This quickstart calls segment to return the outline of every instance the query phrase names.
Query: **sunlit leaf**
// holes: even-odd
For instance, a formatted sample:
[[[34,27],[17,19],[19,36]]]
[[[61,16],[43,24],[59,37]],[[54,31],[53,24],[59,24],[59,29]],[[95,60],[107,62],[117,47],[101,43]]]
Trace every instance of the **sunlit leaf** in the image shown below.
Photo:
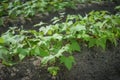
[[[0,38],[0,43],[4,43],[4,39],[2,38]]]
[[[44,57],[41,62],[43,65],[46,65],[48,62],[49,61],[56,58],[54,57],[56,56],[50,55],[45,57]]]
[[[53,76],[56,76],[58,72],[59,69],[60,71],[59,67],[57,67],[51,66],[53,67],[48,67],[47,71],[48,70]]]
[[[62,40],[62,35],[56,33],[56,35],[55,33],[52,37],[53,39]]]

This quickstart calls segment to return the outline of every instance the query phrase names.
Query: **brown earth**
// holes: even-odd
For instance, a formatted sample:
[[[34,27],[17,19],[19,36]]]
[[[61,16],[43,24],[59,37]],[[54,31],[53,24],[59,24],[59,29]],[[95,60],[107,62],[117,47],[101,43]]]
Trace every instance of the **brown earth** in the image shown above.
[[[118,45],[116,47],[112,44],[108,43],[107,47],[105,51],[101,49],[96,47],[92,48],[88,48],[87,46],[83,45],[81,51],[81,52],[77,53],[79,52],[74,53],[75,59],[76,59],[76,63],[72,69],[70,71],[66,69],[61,67],[61,70],[58,75],[55,79],[47,72],[47,70],[36,65],[35,64],[36,59],[35,58],[27,59],[22,62],[21,62],[16,65],[9,67],[3,66],[5,65],[0,64],[0,80],[120,80],[120,40],[118,40]]]
[[[75,52],[74,54],[76,61],[76,63],[73,68],[69,71],[66,69],[62,67],[61,66],[61,70],[56,78],[54,78],[49,74],[45,68],[42,68],[37,65],[36,61],[40,60],[38,59],[32,58],[23,60],[25,61],[20,62],[16,65],[9,67],[5,66],[0,63],[0,80],[120,80],[120,40],[118,40],[118,44],[116,47],[112,44],[108,42],[107,45],[107,47],[105,51],[101,49],[96,47],[92,48],[88,48],[87,46],[83,45],[81,51],[82,52]],[[66,14],[80,14],[83,16],[89,12],[93,10],[98,10],[98,11],[102,10],[106,10],[112,13],[113,14],[117,12],[113,9],[116,5],[115,3],[111,3],[107,2],[108,3],[97,4],[99,3],[89,4],[80,4],[76,10],[72,9],[66,9]],[[40,22],[40,21],[44,21],[50,23],[50,19],[51,19],[55,16],[59,16],[59,13],[52,13],[48,15],[41,18],[37,18],[37,17],[32,18],[32,21],[27,21],[24,23],[20,23],[23,21],[16,21],[16,23],[10,23],[6,26],[4,27],[0,27],[0,33],[2,33],[6,31],[10,26],[17,25],[17,26],[24,25],[24,29],[36,29],[38,28],[33,28],[33,25]]]

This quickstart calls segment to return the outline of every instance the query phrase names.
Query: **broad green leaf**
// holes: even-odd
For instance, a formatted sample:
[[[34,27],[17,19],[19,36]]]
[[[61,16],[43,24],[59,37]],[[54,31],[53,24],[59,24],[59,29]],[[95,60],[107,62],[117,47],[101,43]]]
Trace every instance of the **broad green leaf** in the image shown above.
[[[48,30],[47,34],[50,35],[52,35],[52,30]]]
[[[89,38],[89,45],[88,43],[89,47],[92,47],[96,45],[96,39],[94,38]]]
[[[35,47],[34,52],[35,50],[34,54],[36,55],[40,55],[40,48],[39,47]]]
[[[71,51],[80,51],[80,47],[79,43],[75,40],[72,39],[71,41],[70,48]]]
[[[102,47],[105,51],[106,45],[106,37],[102,37],[104,38],[100,38],[96,40],[96,45]]]
[[[22,60],[28,55],[29,51],[28,49],[18,48],[17,50],[19,58],[21,59],[19,60]]]
[[[2,38],[0,38],[0,43],[4,43],[4,39]]]
[[[63,56],[62,57],[61,55],[60,60],[62,64],[63,62],[69,71],[72,67],[72,66],[75,62],[74,57],[72,56],[67,57]]]
[[[49,56],[49,52],[48,51],[41,48],[40,47],[40,52],[39,56],[43,57],[48,56]]]
[[[31,54],[35,56],[46,57],[44,56],[49,56],[49,52],[48,51],[43,49],[38,46],[37,46],[31,50]]]
[[[112,37],[108,39],[115,45],[116,47],[117,45],[117,41],[115,37]]]
[[[6,49],[1,47],[0,50],[0,59],[6,60],[7,59],[6,56],[8,52],[8,50]]]
[[[20,60],[22,60],[27,56],[25,54],[21,54],[20,52],[19,56]]]
[[[58,41],[53,43],[56,44],[52,46],[54,47],[50,48],[51,53],[52,52],[55,52],[55,54],[60,50],[62,46],[62,42],[57,40]]]

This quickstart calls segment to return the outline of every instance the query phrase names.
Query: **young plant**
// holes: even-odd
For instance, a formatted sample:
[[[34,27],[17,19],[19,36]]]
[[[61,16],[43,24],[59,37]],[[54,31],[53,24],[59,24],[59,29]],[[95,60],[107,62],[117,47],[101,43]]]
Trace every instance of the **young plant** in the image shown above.
[[[65,22],[59,23],[61,19],[57,18],[56,19],[52,19],[53,23],[53,24],[45,26],[41,25],[41,23],[36,25],[34,25],[40,27],[39,30],[40,31],[32,30],[27,30],[29,31],[22,30],[18,30],[14,28],[11,29],[5,33],[0,37],[0,58],[4,64],[11,65],[13,61],[15,64],[16,62],[21,61],[28,56],[39,56],[41,59],[41,65],[44,67],[48,66],[48,70],[53,76],[57,75],[57,71],[59,71],[59,65],[63,65],[64,64],[67,69],[70,70],[75,63],[75,59],[73,56],[74,52],[80,52],[81,50],[81,46],[79,45],[87,44],[88,47],[93,47],[95,46],[103,48],[105,51],[106,47],[106,42],[109,41],[113,43],[115,45],[117,45],[117,39],[119,39],[120,37],[120,26],[119,28],[120,22],[120,16],[118,15],[109,15],[107,12],[103,11],[102,12],[96,11],[97,12],[93,11],[89,13],[89,14],[84,17],[83,17],[79,15],[68,15]]]

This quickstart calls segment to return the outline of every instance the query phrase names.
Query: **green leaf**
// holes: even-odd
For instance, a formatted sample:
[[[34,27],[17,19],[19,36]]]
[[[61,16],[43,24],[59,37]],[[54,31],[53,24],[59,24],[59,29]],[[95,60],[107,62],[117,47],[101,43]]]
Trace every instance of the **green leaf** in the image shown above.
[[[80,47],[79,43],[75,40],[72,39],[71,41],[70,48],[71,51],[80,51]]]
[[[11,66],[15,64],[16,63],[10,62],[12,61],[7,61],[3,60],[2,63],[3,64],[7,66]]]
[[[24,59],[26,55],[24,54],[19,54],[20,61],[21,60],[23,60]]]
[[[49,52],[48,51],[41,48],[37,46],[33,49],[32,48],[32,53],[33,55],[42,57],[49,56]]]
[[[77,25],[72,27],[71,29],[71,33],[73,30],[74,32],[79,31],[86,30],[85,26],[78,24]]]
[[[47,69],[50,73],[51,74],[53,75],[51,76],[56,76],[58,72],[59,69],[60,71],[59,67],[51,66],[53,67],[48,67],[48,69]]]
[[[37,47],[35,47],[34,52],[35,50],[34,55],[39,55],[40,53],[40,49],[37,45]]]
[[[96,45],[99,46],[101,46],[105,51],[106,45],[106,37],[102,38],[104,37],[97,39],[96,41]]]
[[[8,3],[2,3],[4,9],[6,10],[8,7]]]
[[[4,24],[4,22],[2,18],[0,18],[0,26]]]
[[[73,63],[75,63],[74,57],[72,56],[67,57],[63,56],[61,56],[60,59],[61,63],[65,63],[64,64],[69,71],[72,67]]]
[[[55,34],[51,37],[54,39],[60,40],[58,41],[62,40],[62,35],[55,33],[57,34]]]
[[[52,35],[52,30],[50,30],[46,33],[49,35]]]
[[[9,51],[5,48],[0,48],[0,59],[2,59],[6,60],[7,59],[6,56],[8,52]]]
[[[59,58],[61,55],[62,57],[62,55],[64,52],[69,50],[69,44],[67,44],[61,48],[55,55],[55,57]]]
[[[89,47],[92,47],[96,45],[102,47],[104,50],[106,47],[106,39],[108,38],[104,37],[100,37],[102,38],[90,38],[89,41]]]
[[[0,43],[4,43],[4,39],[2,38],[0,38]]]
[[[28,49],[18,48],[17,50],[19,58],[21,59],[19,60],[22,60],[28,55],[29,51]]]
[[[96,45],[96,39],[94,38],[89,38],[89,45],[88,43],[89,47],[92,47]]]
[[[49,52],[46,50],[40,48],[40,52],[39,56],[43,57],[48,56],[49,56]]]
[[[116,47],[117,45],[117,39],[116,41],[115,37],[112,37],[108,39],[115,45]]]
[[[52,60],[55,59],[55,56],[51,55],[48,56],[44,57],[43,56],[42,62],[41,60],[42,65],[47,65],[45,64],[49,63],[47,62]]]

